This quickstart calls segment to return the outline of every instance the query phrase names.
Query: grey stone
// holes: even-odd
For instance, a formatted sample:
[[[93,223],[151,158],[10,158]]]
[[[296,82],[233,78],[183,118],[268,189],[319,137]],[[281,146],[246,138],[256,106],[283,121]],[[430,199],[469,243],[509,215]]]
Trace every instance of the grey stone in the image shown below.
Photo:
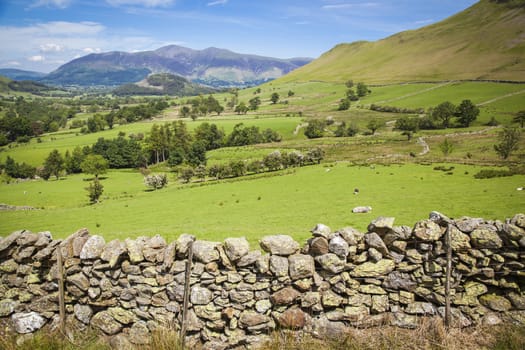
[[[473,231],[484,222],[484,220],[480,218],[479,218],[462,217],[462,218],[455,220],[455,226],[461,231],[465,233],[470,233]]]
[[[283,256],[275,255],[271,255],[270,258],[270,271],[277,277],[281,277],[288,276],[289,265],[288,262],[288,258],[287,258]]]
[[[372,211],[372,207],[370,206],[357,206],[359,207],[355,207],[352,209],[352,213],[368,213]]]
[[[367,233],[364,237],[366,243],[369,247],[374,248],[378,251],[384,256],[388,255],[389,251],[386,245],[379,235],[378,234],[374,232],[369,232],[371,233]]]
[[[397,271],[393,271],[386,277],[383,283],[383,287],[390,289],[397,290],[402,289],[408,291],[413,291],[417,287],[417,283],[412,279],[410,274]]]
[[[289,236],[283,235],[274,235],[272,236],[266,236],[261,239],[260,244],[261,248],[265,251],[273,255],[289,256],[297,252],[300,248],[298,243]]]
[[[349,252],[349,245],[343,238],[339,236],[336,236],[329,240],[329,251],[344,259],[348,256]]]
[[[331,234],[331,228],[326,225],[319,223],[311,230],[311,232],[314,236],[318,236],[323,237],[327,239],[329,239],[329,238]]]
[[[0,239],[0,253],[6,250],[16,243],[17,240],[22,236],[24,232],[27,232],[24,230],[19,230],[21,231],[17,231],[13,232],[8,236],[2,239]]]
[[[19,302],[11,299],[2,299],[4,300],[0,300],[0,317],[5,317],[10,315],[14,312],[16,307],[18,306]]]
[[[120,257],[126,252],[126,245],[118,240],[113,240],[106,245],[103,250],[101,254],[101,260],[108,262],[110,268],[114,268],[116,265]]]
[[[305,278],[312,277],[315,270],[315,266],[314,259],[309,255],[295,254],[288,257],[289,267],[289,273],[290,277],[293,281]]]
[[[95,259],[100,258],[102,252],[105,246],[105,239],[101,236],[95,235],[88,238],[84,244],[80,253],[80,259]]]
[[[270,321],[269,317],[258,313],[253,311],[244,311],[240,314],[239,321],[239,325],[241,328],[245,328],[257,326],[262,324],[266,324],[270,322]]]
[[[193,244],[193,253],[196,260],[206,264],[215,261],[219,261],[220,257],[218,250],[215,248],[220,244],[217,242],[213,242],[200,240],[196,240]]]
[[[128,338],[131,343],[137,345],[141,345],[150,344],[151,340],[150,332],[145,321],[138,321],[133,324],[129,331],[129,336]]]
[[[394,217],[382,217],[382,216],[373,220],[368,226],[368,231],[383,234],[391,230],[393,227],[395,219]]]
[[[358,230],[351,227],[346,227],[336,232],[350,245],[348,246],[355,246],[363,239],[364,235],[364,234],[359,231]]]
[[[81,272],[74,275],[70,276],[67,277],[67,282],[68,282],[74,285],[83,291],[87,291],[90,286],[90,283],[88,278]]]
[[[75,304],[74,307],[74,314],[77,319],[84,324],[89,325],[93,312],[92,308],[88,305],[79,304]]]
[[[246,254],[239,259],[236,264],[239,267],[246,267],[258,262],[262,257],[262,253],[258,250],[254,250],[256,251],[251,251]]]
[[[224,246],[226,254],[231,261],[235,262],[240,259],[249,252],[250,247],[248,242],[244,236],[239,238],[228,238],[224,240]]]
[[[402,328],[414,329],[418,327],[418,317],[415,315],[409,315],[402,312],[394,312],[393,314],[392,312],[392,317],[390,320],[390,325]]]
[[[15,328],[16,332],[22,334],[31,333],[42,328],[46,321],[41,315],[35,312],[29,312],[25,313],[16,313],[12,314],[11,319]]]
[[[450,226],[450,231],[449,231],[451,242],[451,246],[453,251],[459,251],[472,248],[471,247],[470,242],[470,237],[466,234],[462,232],[454,226]]]
[[[515,225],[524,229],[525,229],[525,214],[521,213],[517,214],[510,220],[511,224]]]
[[[177,256],[178,256],[182,258],[187,257],[189,245],[196,240],[196,236],[184,233],[178,237],[178,238],[175,243]]]
[[[125,240],[125,244],[127,249],[130,261],[133,264],[142,262],[144,260],[143,249],[144,244],[146,239],[145,237],[140,237],[135,240],[128,238]]]
[[[209,289],[197,286],[193,286],[191,289],[190,299],[192,304],[197,305],[205,305],[209,303],[210,303],[213,298],[213,294]]]
[[[263,299],[261,300],[260,300],[255,303],[255,307],[256,311],[262,314],[266,313],[267,311],[271,309],[272,305],[269,299]]]
[[[318,318],[314,318],[312,321],[313,335],[319,338],[338,339],[343,339],[347,334],[349,330],[343,322],[335,322],[331,321],[325,316],[319,316]]]
[[[425,315],[433,315],[435,314],[435,310],[434,306],[430,303],[426,302],[415,302],[410,304],[405,308],[405,312],[408,314]]]
[[[94,315],[91,320],[91,325],[101,330],[105,333],[109,335],[113,335],[120,332],[124,326],[118,322],[110,315],[108,311],[101,311]]]

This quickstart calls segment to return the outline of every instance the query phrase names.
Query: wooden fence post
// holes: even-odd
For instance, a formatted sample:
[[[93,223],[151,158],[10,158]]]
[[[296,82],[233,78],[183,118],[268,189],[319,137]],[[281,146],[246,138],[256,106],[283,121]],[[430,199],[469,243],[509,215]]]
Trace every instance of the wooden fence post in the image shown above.
[[[187,329],[187,320],[188,308],[190,292],[190,279],[192,266],[193,250],[193,242],[190,242],[188,249],[188,258],[186,264],[185,276],[184,295],[182,315],[182,322],[180,335],[181,339],[181,343],[182,349],[185,349],[185,341]]]
[[[62,252],[60,246],[56,247],[57,261],[58,274],[59,302],[59,316],[60,320],[59,327],[62,334],[65,334],[65,298],[64,277],[64,273]]]
[[[448,224],[446,232],[446,238],[445,236],[447,253],[446,272],[445,298],[445,326],[448,330],[451,324],[451,300],[450,296],[451,278],[452,261],[452,257],[451,236],[450,238],[451,230],[451,224]]]

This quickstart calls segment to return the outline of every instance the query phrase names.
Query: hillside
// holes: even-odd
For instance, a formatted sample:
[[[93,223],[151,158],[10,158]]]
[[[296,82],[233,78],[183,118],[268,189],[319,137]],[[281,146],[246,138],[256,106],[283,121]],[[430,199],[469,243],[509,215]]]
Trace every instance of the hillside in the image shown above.
[[[0,75],[4,76],[13,80],[37,80],[42,78],[46,75],[45,73],[15,69],[10,69],[8,68],[4,69],[0,68]]]
[[[240,54],[228,50],[213,48],[197,50],[174,45],[170,45],[151,51],[133,53],[121,52],[112,52],[97,54],[91,54],[74,60],[63,65],[45,77],[43,81],[53,84],[72,85],[118,85],[137,82],[145,78],[151,73],[169,73],[182,76],[192,81],[216,87],[241,86],[247,86],[254,85],[277,78],[311,61],[307,58],[280,59],[253,55]]]
[[[120,96],[143,95],[167,95],[186,96],[212,93],[218,91],[212,88],[193,83],[182,77],[167,73],[151,74],[145,79],[137,83],[131,83],[122,85],[113,90],[113,94]]]
[[[500,1],[492,0],[481,0],[480,2],[461,12],[438,23],[415,30],[402,32],[375,42],[364,41],[338,45],[314,61],[280,79],[280,81],[303,81],[318,80],[340,82],[350,79],[364,81],[375,84],[414,81],[431,81],[465,79],[479,79],[525,81],[525,1],[521,0]]]

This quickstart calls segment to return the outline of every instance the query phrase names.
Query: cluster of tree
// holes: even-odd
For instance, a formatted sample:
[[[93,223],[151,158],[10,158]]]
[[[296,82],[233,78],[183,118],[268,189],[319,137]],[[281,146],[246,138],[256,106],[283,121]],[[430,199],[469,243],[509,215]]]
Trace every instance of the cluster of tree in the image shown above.
[[[206,116],[207,114],[216,113],[219,115],[224,111],[224,106],[220,105],[219,101],[210,95],[206,98],[201,95],[196,98],[188,100],[188,104],[191,105],[191,109],[189,106],[182,106],[180,110],[180,115],[183,117],[191,117],[194,121],[199,116]]]
[[[108,115],[104,117],[109,127],[112,128],[112,126],[115,122],[121,124],[130,123],[152,118],[165,109],[169,107],[169,104],[163,99],[157,99],[144,104],[133,106],[126,106],[117,109],[113,109]]]
[[[410,108],[401,107],[389,106],[385,106],[373,104],[371,104],[370,109],[376,111],[380,112],[395,113],[417,114],[422,114],[425,112],[424,108],[414,108],[416,109]]]
[[[154,190],[160,189],[164,187],[168,184],[168,178],[166,174],[151,174],[153,175],[148,175],[144,177],[144,181],[145,185],[153,189]]]
[[[250,162],[239,160],[233,160],[227,163],[219,164],[215,164],[207,168],[203,163],[195,167],[186,167],[179,170],[179,179],[184,182],[189,182],[194,176],[204,182],[206,176],[217,179],[231,178],[243,176],[249,173],[260,173],[279,170],[294,167],[300,167],[315,164],[319,164],[324,157],[324,151],[318,147],[310,150],[305,155],[297,151],[293,151],[289,153],[277,151],[274,151],[267,155],[261,160],[254,160]]]
[[[337,110],[346,110],[350,108],[351,101],[356,101],[370,93],[371,93],[366,84],[362,82],[358,82],[356,86],[352,80],[348,80],[345,84],[347,88],[346,94],[345,98],[341,99]],[[355,90],[354,87],[355,86]]]
[[[153,125],[146,141],[146,150],[150,153],[149,160],[153,163],[157,163],[167,161],[169,165],[173,166],[181,164],[185,162],[194,166],[201,164],[206,162],[206,151],[229,146],[242,146],[260,143],[277,142],[281,141],[281,136],[276,132],[270,129],[266,129],[261,132],[259,128],[255,126],[248,127],[241,123],[236,125],[230,134],[226,135],[222,129],[218,128],[215,124],[203,123],[196,128],[193,135],[189,133],[184,122],[180,121],[176,121],[171,124],[167,123],[163,125]]]
[[[34,167],[26,163],[17,163],[12,157],[8,156],[5,162],[2,166],[4,173],[13,178],[32,178],[36,175],[37,171],[36,167]]]
[[[311,119],[305,129],[304,134],[307,138],[311,139],[316,138],[320,138],[324,136],[327,126],[334,123],[334,121],[329,119],[325,120],[321,119]],[[356,135],[359,131],[359,129],[355,123],[348,125],[343,121],[338,124],[336,130],[335,128],[334,135],[337,137],[352,137]],[[367,128],[371,131],[368,133],[374,135],[377,130],[385,125],[384,121],[376,119],[372,119],[367,124]]]
[[[469,99],[464,100],[457,106],[448,101],[443,102],[435,107],[430,109],[427,116],[421,119],[420,124],[420,129],[426,129],[447,128],[455,126],[462,127],[469,127],[471,123],[475,121],[480,112],[478,107]]]
[[[58,104],[50,100],[41,99],[27,100],[20,96],[12,102],[3,102],[2,109],[5,109],[4,117],[0,119],[0,146],[16,141],[28,141],[30,137],[37,136],[47,132],[53,132],[66,125],[68,119],[73,117],[78,110],[62,104]]]

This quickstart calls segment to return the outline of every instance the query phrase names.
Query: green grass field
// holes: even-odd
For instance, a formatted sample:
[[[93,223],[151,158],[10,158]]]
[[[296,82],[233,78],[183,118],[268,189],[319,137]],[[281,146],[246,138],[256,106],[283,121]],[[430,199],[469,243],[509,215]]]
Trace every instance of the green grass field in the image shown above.
[[[204,184],[180,185],[171,176],[168,188],[153,192],[147,191],[140,174],[130,171],[111,171],[103,181],[105,189],[102,203],[88,206],[85,175],[74,175],[58,181],[30,181],[0,186],[0,201],[15,205],[28,205],[41,209],[32,211],[0,211],[0,234],[6,235],[15,230],[24,228],[34,231],[50,230],[55,237],[65,237],[82,227],[87,227],[91,233],[104,235],[106,240],[147,235],[161,234],[168,240],[174,239],[183,232],[192,233],[203,239],[219,241],[232,236],[246,236],[253,246],[265,234],[289,234],[301,242],[310,237],[309,231],[316,223],[324,223],[335,229],[351,226],[364,231],[371,220],[378,216],[394,216],[398,225],[412,225],[418,220],[426,218],[430,211],[437,210],[452,217],[463,215],[502,220],[525,210],[525,192],[515,189],[525,184],[525,175],[476,181],[472,175],[481,168],[476,166],[454,165],[453,175],[434,170],[432,166],[410,164],[404,165],[358,167],[342,162],[328,166],[312,166],[254,179],[246,177],[238,181],[211,182]],[[352,207],[370,204],[374,208],[371,214],[351,214]],[[359,195],[353,195],[354,188],[359,188]]]

